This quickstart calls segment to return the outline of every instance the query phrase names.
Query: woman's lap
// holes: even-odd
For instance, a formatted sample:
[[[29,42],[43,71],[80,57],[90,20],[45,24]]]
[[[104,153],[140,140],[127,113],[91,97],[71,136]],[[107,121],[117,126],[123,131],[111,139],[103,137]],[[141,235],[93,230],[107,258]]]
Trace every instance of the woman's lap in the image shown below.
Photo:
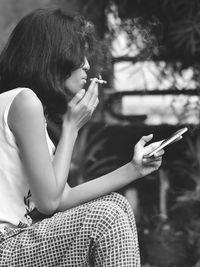
[[[96,253],[95,249],[99,248],[100,241],[108,234],[113,231],[116,220],[120,224],[122,229],[118,229],[121,233],[126,224],[132,234],[133,242],[131,245],[136,257],[139,257],[136,229],[133,214],[129,210],[130,207],[127,201],[118,194],[114,193],[79,206],[64,212],[57,213],[52,217],[35,224],[31,227],[20,230],[12,230],[7,232],[5,239],[0,245],[0,252],[1,256],[0,260],[1,266],[38,266],[36,267],[44,266],[48,267],[53,266],[90,266],[90,260]],[[139,267],[139,259],[137,259],[138,265],[134,265]],[[106,242],[101,243],[105,246]],[[96,266],[105,266],[99,264]],[[115,266],[111,264],[110,266]]]

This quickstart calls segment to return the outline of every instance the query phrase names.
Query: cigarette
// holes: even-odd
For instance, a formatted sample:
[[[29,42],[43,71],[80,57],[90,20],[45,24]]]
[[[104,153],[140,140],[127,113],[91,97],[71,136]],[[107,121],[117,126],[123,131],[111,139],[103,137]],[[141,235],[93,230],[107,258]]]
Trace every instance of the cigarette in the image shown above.
[[[97,79],[96,81],[101,84],[106,84],[108,82],[102,79]],[[91,78],[90,81],[94,80],[96,78]]]

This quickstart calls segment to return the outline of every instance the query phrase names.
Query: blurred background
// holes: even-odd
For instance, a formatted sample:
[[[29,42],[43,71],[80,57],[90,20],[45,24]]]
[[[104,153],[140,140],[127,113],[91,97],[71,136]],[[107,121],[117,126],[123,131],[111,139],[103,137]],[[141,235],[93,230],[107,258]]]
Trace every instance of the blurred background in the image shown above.
[[[81,130],[74,151],[70,174],[70,184],[73,186],[111,171],[131,160],[135,143],[144,135],[154,133],[153,142],[165,138],[179,128],[187,126],[189,130],[181,141],[167,147],[162,166],[160,170],[123,188],[119,193],[127,197],[135,213],[138,229],[139,240],[143,267],[200,267],[200,115],[199,81],[200,67],[200,0],[175,0],[98,0],[0,0],[0,49],[2,49],[11,31],[20,18],[32,10],[42,7],[57,7],[74,10],[81,13],[95,25],[102,53],[97,54],[91,63],[90,78],[100,73],[108,83],[99,87],[100,103],[90,123]],[[59,126],[49,122],[49,132],[55,144],[59,137]]]

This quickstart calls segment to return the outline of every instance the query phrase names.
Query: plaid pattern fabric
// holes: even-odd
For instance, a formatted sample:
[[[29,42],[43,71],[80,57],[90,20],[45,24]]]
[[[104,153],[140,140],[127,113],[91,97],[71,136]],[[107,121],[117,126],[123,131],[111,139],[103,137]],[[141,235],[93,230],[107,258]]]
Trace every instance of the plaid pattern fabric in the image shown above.
[[[54,267],[58,266],[81,267],[95,266],[130,267],[140,267],[140,259],[135,221],[132,210],[128,202],[124,197],[117,193],[113,193],[84,204],[64,212],[60,212],[49,218],[23,229],[16,229],[6,228],[4,233],[0,235],[0,267],[16,266],[21,267],[30,267],[34,266],[41,267]]]

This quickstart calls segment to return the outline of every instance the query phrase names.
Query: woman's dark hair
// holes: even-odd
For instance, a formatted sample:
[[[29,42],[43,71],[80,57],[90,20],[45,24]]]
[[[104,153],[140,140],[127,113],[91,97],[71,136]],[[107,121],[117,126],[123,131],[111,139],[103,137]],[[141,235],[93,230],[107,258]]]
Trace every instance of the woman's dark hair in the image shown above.
[[[81,66],[84,62],[84,58],[88,52],[94,52],[96,43],[94,29],[92,24],[83,19],[80,15],[64,11],[60,9],[38,9],[21,19],[13,31],[7,43],[0,56],[0,93],[19,87],[29,87],[35,92],[41,101],[48,115],[54,117],[65,112],[67,108],[67,100],[68,96],[66,90],[64,90],[64,82],[70,75],[72,71]]]

